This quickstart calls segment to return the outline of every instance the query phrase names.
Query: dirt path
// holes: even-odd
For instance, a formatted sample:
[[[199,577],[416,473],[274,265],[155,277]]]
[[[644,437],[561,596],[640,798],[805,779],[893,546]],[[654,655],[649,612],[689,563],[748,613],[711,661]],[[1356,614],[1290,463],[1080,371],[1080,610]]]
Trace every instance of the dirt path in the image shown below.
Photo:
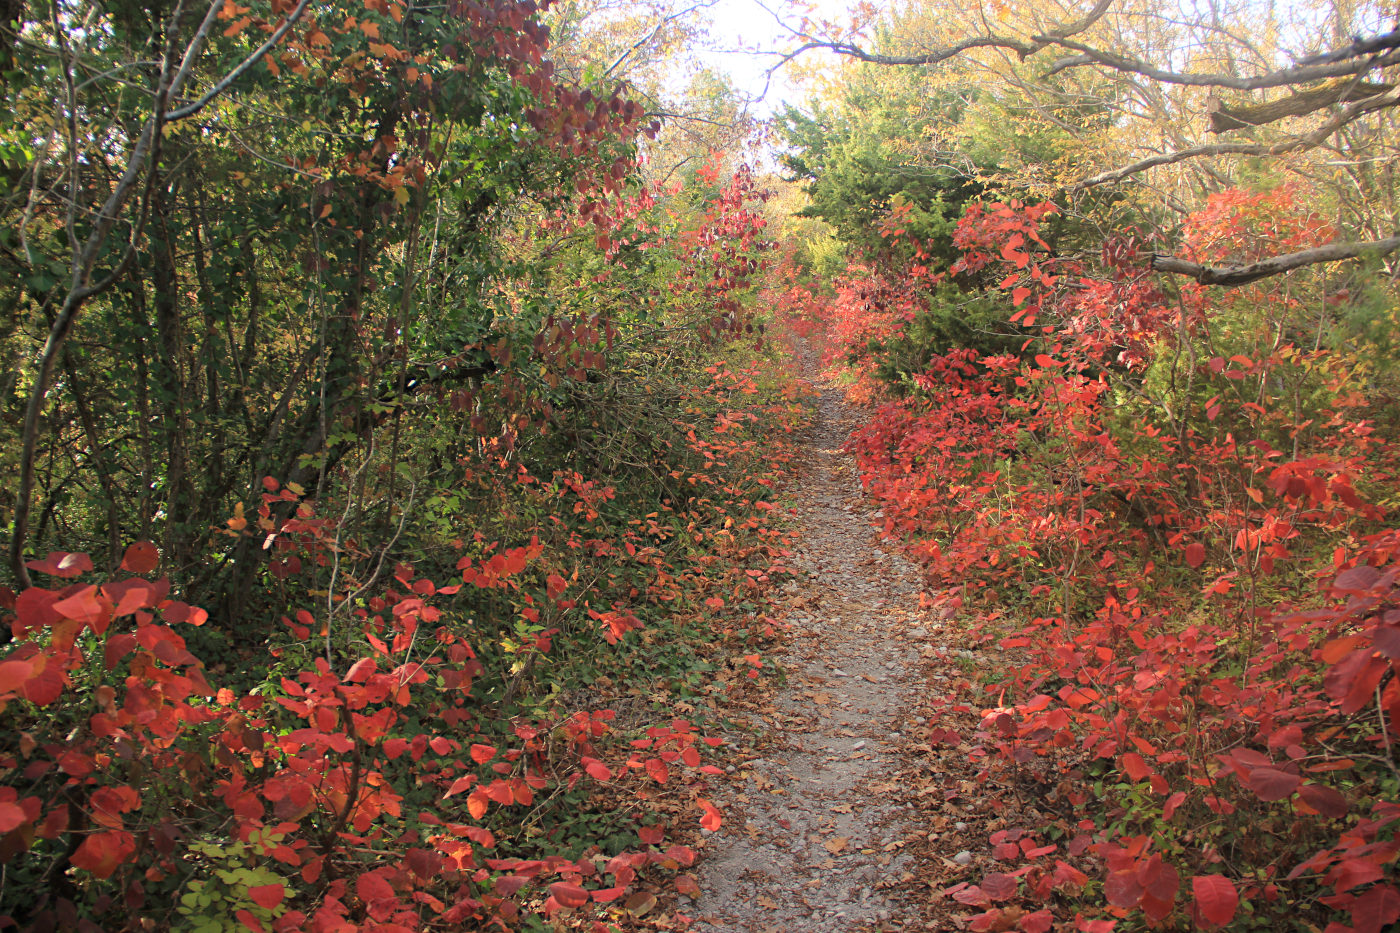
[[[741,779],[725,804],[726,823],[709,841],[701,877],[697,930],[711,932],[820,933],[908,929],[888,891],[908,874],[913,862],[903,850],[913,824],[893,803],[902,737],[923,724],[912,701],[918,682],[918,655],[909,650],[910,639],[926,635],[918,608],[919,574],[909,561],[880,549],[850,456],[841,452],[855,418],[835,389],[822,388],[816,420],[803,441],[801,478],[796,488],[801,544],[794,563],[801,574],[785,598],[792,637],[786,655],[778,659],[789,678],[756,728],[766,731],[761,757],[732,763]]]

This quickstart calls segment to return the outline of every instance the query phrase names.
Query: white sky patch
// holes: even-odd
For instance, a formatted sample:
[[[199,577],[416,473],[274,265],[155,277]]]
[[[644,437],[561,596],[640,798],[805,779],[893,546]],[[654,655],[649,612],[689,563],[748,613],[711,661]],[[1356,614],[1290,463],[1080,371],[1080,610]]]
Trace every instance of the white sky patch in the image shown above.
[[[811,3],[775,2],[761,3],[756,0],[717,0],[707,11],[712,23],[708,47],[696,53],[702,64],[728,74],[735,86],[754,100],[753,114],[765,119],[783,108],[784,104],[801,105],[810,95],[802,86],[800,72],[835,57],[822,49],[806,51],[795,61],[768,72],[781,62],[781,55],[802,43],[792,30],[783,26],[779,19],[796,29],[802,26],[804,16],[844,21],[849,0],[815,0]]]

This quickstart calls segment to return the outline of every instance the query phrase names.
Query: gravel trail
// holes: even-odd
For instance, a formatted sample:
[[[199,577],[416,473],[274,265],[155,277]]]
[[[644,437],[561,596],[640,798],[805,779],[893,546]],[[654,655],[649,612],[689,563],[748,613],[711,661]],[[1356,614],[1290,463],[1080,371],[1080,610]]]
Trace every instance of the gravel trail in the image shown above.
[[[919,656],[909,649],[910,635],[920,635],[919,572],[911,562],[880,549],[868,502],[863,500],[853,458],[841,451],[857,418],[834,388],[822,387],[815,421],[802,440],[800,478],[796,487],[800,544],[794,562],[800,576],[785,595],[791,638],[785,655],[777,659],[789,677],[759,726],[767,733],[760,758],[733,761],[739,779],[725,800],[726,824],[707,840],[695,929],[704,933],[845,933],[849,930],[903,930],[899,906],[885,893],[913,868],[904,848],[914,820],[892,804],[904,737],[924,723],[913,715]]]

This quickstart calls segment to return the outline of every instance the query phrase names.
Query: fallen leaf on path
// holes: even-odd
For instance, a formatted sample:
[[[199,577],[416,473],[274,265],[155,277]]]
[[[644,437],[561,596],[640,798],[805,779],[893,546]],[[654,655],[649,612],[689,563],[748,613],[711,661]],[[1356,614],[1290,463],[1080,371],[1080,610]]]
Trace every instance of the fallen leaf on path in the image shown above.
[[[628,899],[625,905],[627,912],[635,917],[641,917],[653,909],[657,903],[657,898],[652,894],[644,892],[639,892]]]

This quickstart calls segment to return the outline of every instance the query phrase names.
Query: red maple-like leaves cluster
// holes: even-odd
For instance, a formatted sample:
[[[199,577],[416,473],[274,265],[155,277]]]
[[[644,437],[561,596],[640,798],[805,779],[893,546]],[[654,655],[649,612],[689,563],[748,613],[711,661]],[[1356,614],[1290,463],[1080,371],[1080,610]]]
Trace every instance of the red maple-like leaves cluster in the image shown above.
[[[1098,863],[1103,884],[1098,911],[1076,913],[1079,930],[1107,930],[1131,914],[1155,926],[1186,922],[1213,929],[1311,902],[1351,920],[1331,922],[1327,932],[1378,931],[1400,917],[1392,749],[1400,707],[1397,533],[1386,527],[1400,460],[1400,439],[1380,429],[1347,353],[1289,336],[1298,296],[1268,281],[1231,296],[1188,285],[1178,302],[1141,273],[1139,245],[1111,242],[1098,262],[1057,257],[1041,227],[1055,207],[1014,202],[970,207],[954,238],[964,253],[953,272],[979,275],[1007,293],[1010,317],[1029,328],[1020,355],[989,356],[961,347],[935,353],[901,398],[879,404],[853,439],[866,487],[882,504],[885,532],[905,539],[925,561],[937,605],[995,632],[1012,662],[1011,682],[987,686],[996,698],[972,742],[992,773],[1018,773],[1058,787],[1080,823],[1069,851]],[[1300,207],[1300,192],[1286,188],[1264,194],[1226,193],[1187,222],[1188,252],[1204,261],[1231,261],[1325,242],[1331,230]],[[872,396],[870,339],[898,334],[921,312],[923,274],[853,268],[826,307],[814,297],[802,311],[808,330],[825,315],[832,357],[854,362]],[[956,901],[982,909],[972,929],[1047,929],[1051,917],[1007,905],[1029,889],[1037,903],[1085,904],[1078,868],[1041,868],[1039,856],[1012,853],[1022,868],[949,890]]]

